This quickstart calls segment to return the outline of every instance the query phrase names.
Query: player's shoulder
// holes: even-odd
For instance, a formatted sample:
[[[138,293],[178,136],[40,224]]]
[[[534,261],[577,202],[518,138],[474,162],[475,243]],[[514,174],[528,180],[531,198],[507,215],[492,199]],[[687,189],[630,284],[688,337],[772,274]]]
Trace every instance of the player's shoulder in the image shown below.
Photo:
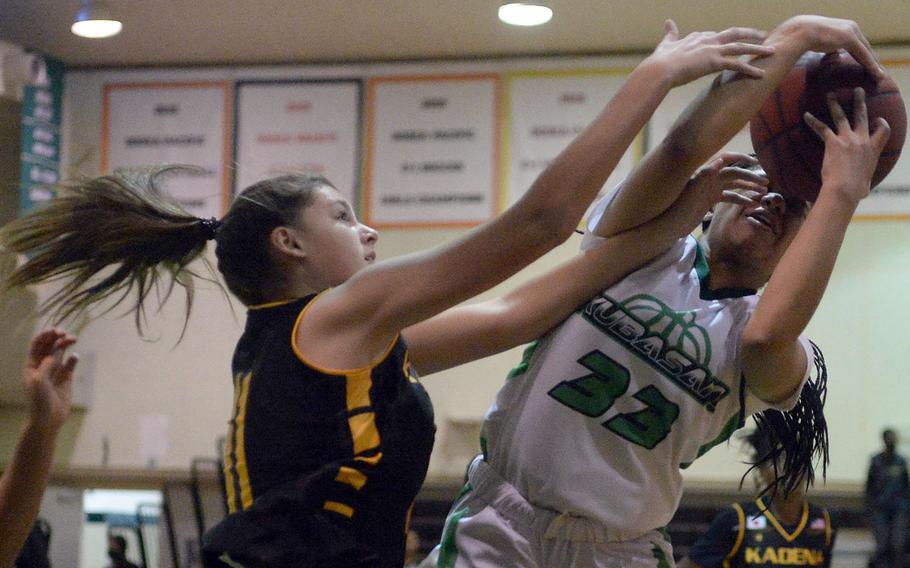
[[[808,508],[808,518],[810,522],[817,519],[823,519],[827,522],[830,522],[831,513],[826,507],[814,504],[815,503],[810,502]]]
[[[742,512],[742,516],[741,521],[747,530],[764,530],[767,526],[768,520],[765,513],[767,509],[766,505],[759,499],[741,502],[736,505]]]
[[[809,508],[805,530],[808,536],[824,534],[828,540],[836,530],[837,523],[836,518],[832,521],[832,514],[824,507],[809,503]]]
[[[746,519],[750,514],[754,514],[758,510],[754,508],[754,503],[746,502],[737,502],[724,507],[715,518],[715,522],[728,524],[732,527],[738,527],[744,524]]]

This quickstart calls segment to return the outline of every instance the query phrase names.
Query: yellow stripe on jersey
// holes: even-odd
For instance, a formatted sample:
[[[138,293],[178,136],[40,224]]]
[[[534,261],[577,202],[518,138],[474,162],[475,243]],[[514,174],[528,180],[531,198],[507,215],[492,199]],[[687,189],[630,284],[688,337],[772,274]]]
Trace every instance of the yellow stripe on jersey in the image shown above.
[[[379,463],[383,456],[382,452],[379,452],[374,455],[366,457],[367,456],[360,456],[353,458],[357,461],[367,463],[371,465],[375,465]]]
[[[257,310],[271,308],[289,304],[299,300],[295,298],[295,299],[284,300],[265,303],[248,306],[248,310]]]
[[[238,374],[233,377],[234,395],[232,407],[232,414],[224,450],[224,470],[229,512],[233,513],[237,511],[236,502],[237,496],[235,490],[235,486],[236,480],[234,471],[236,466],[233,455],[234,441],[236,434],[236,421],[239,409],[239,398],[241,390],[239,387],[239,380],[241,376]]]
[[[742,508],[738,503],[734,503],[733,507],[737,514],[738,520],[738,531],[735,543],[730,551],[723,561],[722,568],[730,568],[732,559],[736,556],[744,540],[746,524],[745,514]]]
[[[351,415],[348,420],[353,442],[355,456],[379,447],[381,441],[376,422],[375,411],[365,411]],[[346,375],[346,392],[348,413],[371,406],[370,391],[372,384],[372,376],[371,369],[367,369]]]
[[[830,547],[831,543],[832,531],[830,517],[826,508],[823,511],[825,522],[825,533],[826,545]]]
[[[404,527],[404,531],[403,531],[406,536],[409,531],[413,510],[414,504],[413,500],[407,510],[405,522]]]
[[[792,534],[787,532],[768,508],[767,509],[761,499],[757,499],[756,502],[760,511],[762,512],[780,535],[788,542],[793,542],[802,532],[807,522],[809,509],[808,502],[804,499],[801,519],[797,526]]]
[[[351,507],[341,503],[333,501],[324,501],[323,509],[335,512],[343,515],[349,518],[353,516],[354,511]]]
[[[336,481],[347,484],[358,490],[361,489],[366,482],[367,478],[365,474],[358,470],[345,466],[341,466],[335,480]]]
[[[241,505],[244,510],[252,505],[253,499],[252,490],[245,453],[245,422],[249,392],[252,374],[247,373],[239,378],[239,390],[237,412],[234,422],[236,443],[235,451],[236,457],[236,468],[239,484]]]
[[[330,289],[326,289],[321,292],[303,307],[295,322],[291,336],[291,344],[292,350],[300,361],[309,367],[321,373],[338,376],[348,376],[371,371],[376,366],[386,359],[392,351],[400,338],[400,334],[395,336],[386,347],[381,355],[372,362],[365,366],[354,369],[340,369],[327,367],[316,363],[305,356],[298,345],[298,337],[304,316],[321,295],[327,293]]]
[[[371,369],[366,369],[346,375],[346,405],[349,413],[356,412],[348,417],[349,428],[352,436],[354,459],[360,461],[374,465],[379,462],[382,456],[381,451],[369,457],[359,455],[380,447],[381,439],[376,423],[375,411],[362,411],[371,407],[370,390],[372,383],[372,376]],[[342,465],[334,480],[351,486],[357,490],[361,489],[367,481],[366,474],[356,469]],[[353,511],[350,507],[332,502],[326,502],[345,507],[351,512],[347,516],[353,515]]]

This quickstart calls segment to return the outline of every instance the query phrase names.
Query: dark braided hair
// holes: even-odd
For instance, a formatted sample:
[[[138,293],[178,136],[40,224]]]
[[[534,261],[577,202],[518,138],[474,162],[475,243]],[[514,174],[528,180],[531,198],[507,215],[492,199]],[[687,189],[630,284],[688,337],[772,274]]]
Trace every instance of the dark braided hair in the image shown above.
[[[814,371],[803,388],[797,403],[793,409],[785,412],[771,409],[753,415],[757,428],[745,438],[753,446],[754,452],[750,467],[743,479],[754,469],[767,464],[773,468],[774,480],[762,493],[774,492],[781,487],[787,496],[803,482],[807,487],[814,484],[817,462],[821,462],[823,479],[829,462],[828,432],[824,411],[827,389],[827,373],[823,354],[813,342],[813,357],[809,364]]]

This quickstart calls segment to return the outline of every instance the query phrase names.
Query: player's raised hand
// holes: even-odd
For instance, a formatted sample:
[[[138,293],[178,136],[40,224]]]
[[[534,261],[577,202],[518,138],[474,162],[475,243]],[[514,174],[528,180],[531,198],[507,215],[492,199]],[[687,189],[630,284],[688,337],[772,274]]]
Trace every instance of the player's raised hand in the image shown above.
[[[690,198],[705,206],[710,207],[721,201],[745,205],[756,203],[767,193],[769,180],[763,173],[748,168],[758,165],[758,160],[753,156],[736,152],[724,152],[697,170],[683,192],[695,194]]]
[[[23,385],[30,407],[30,420],[34,426],[53,432],[58,431],[68,416],[71,404],[73,372],[78,361],[78,357],[74,355],[66,356],[66,350],[76,342],[76,338],[58,329],[46,329],[33,336],[23,371]]]
[[[698,169],[690,179],[680,196],[665,213],[669,218],[670,223],[680,235],[687,234],[704,219],[705,215],[720,201],[743,205],[756,205],[767,192],[768,179],[759,172],[748,169],[758,163],[754,157],[736,152],[724,152]]]
[[[885,119],[878,117],[871,132],[865,100],[865,91],[859,87],[854,90],[853,121],[852,125],[833,93],[828,94],[828,103],[835,126],[835,130],[830,128],[823,122],[808,112],[804,116],[806,122],[825,143],[825,153],[821,172],[824,188],[837,191],[857,202],[867,196],[871,189],[871,181],[883,149],[890,135],[890,127]]]
[[[681,85],[708,74],[724,70],[732,70],[748,76],[758,78],[763,76],[763,70],[739,58],[744,55],[760,57],[770,55],[774,52],[774,46],[760,45],[766,36],[765,32],[751,28],[735,27],[719,32],[693,32],[681,38],[675,22],[668,19],[665,23],[665,36],[649,59],[666,67],[671,83],[675,86]]]
[[[803,40],[803,46],[806,51],[816,51],[828,53],[843,49],[878,79],[884,79],[886,74],[872,48],[871,44],[854,21],[813,15],[801,15],[792,18],[781,24],[780,28],[792,28]]]

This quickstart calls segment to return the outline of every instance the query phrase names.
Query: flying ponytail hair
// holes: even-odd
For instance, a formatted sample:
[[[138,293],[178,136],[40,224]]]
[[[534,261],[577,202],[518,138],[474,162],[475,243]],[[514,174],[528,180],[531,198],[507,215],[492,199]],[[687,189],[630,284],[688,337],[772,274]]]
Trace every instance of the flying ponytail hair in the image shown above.
[[[115,301],[106,311],[119,306],[135,292],[135,302],[129,310],[134,312],[137,329],[141,332],[145,314],[144,304],[150,292],[166,287],[160,301],[164,302],[178,285],[185,290],[187,319],[191,310],[194,293],[194,273],[187,267],[204,253],[207,240],[216,236],[219,222],[213,219],[204,220],[191,215],[161,193],[158,181],[167,174],[199,174],[199,169],[183,166],[161,166],[152,168],[123,171],[101,177],[62,184],[56,187],[57,197],[0,229],[0,244],[7,250],[27,255],[27,261],[14,271],[5,282],[6,289],[50,281],[65,281],[42,305],[41,311],[59,322],[78,314],[94,304],[113,297]]]
[[[829,460],[828,435],[824,408],[827,392],[827,372],[823,354],[817,346],[812,343],[813,356],[809,363],[812,373],[802,390],[796,406],[788,411],[768,409],[753,416],[758,429],[747,437],[754,450],[754,460],[742,480],[755,468],[766,465],[773,468],[774,481],[761,492],[774,494],[781,487],[786,497],[800,484],[810,486],[814,483],[817,463],[821,462],[823,479]]]

